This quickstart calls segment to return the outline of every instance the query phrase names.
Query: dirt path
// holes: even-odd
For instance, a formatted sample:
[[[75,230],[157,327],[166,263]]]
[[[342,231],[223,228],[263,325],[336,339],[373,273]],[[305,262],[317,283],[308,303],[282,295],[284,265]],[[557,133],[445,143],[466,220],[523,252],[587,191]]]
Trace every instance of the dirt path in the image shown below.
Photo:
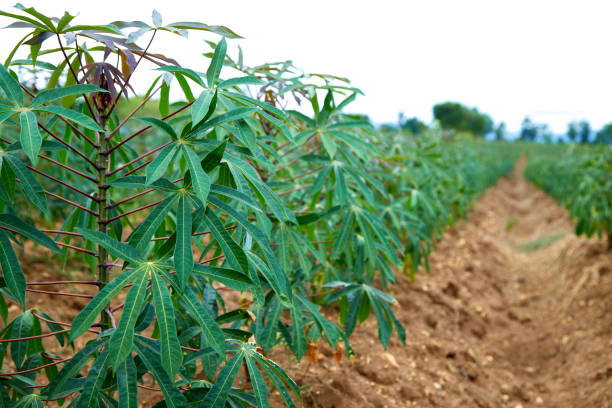
[[[447,232],[432,257],[430,275],[420,274],[413,285],[404,277],[392,290],[399,304],[393,309],[406,327],[408,339],[404,348],[395,336],[386,352],[378,343],[374,319],[370,319],[350,338],[357,355],[353,361],[335,364],[331,350],[321,345],[321,358],[317,364],[288,362],[282,350],[274,351],[271,357],[291,366],[290,374],[303,386],[306,405],[312,407],[524,407],[612,407],[612,253],[605,251],[603,242],[575,237],[566,211],[558,207],[554,201],[525,180],[522,174],[522,162],[515,171],[488,191],[476,205],[469,219]]]

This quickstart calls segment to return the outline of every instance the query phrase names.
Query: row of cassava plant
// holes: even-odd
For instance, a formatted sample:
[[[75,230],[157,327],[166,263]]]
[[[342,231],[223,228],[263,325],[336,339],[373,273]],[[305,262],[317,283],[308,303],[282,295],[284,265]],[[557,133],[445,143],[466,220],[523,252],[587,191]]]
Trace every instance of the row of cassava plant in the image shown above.
[[[568,209],[571,218],[576,221],[575,231],[577,235],[585,234],[588,238],[596,234],[600,239],[607,236],[608,248],[612,249],[612,149],[608,146],[587,146],[571,144],[569,145],[544,145],[532,146],[528,151],[528,161],[525,171],[526,177],[540,187]]]
[[[5,323],[0,333],[0,400],[4,405],[37,406],[52,400],[78,407],[138,405],[138,389],[153,380],[163,399],[156,406],[269,407],[268,388],[273,386],[288,407],[301,400],[298,385],[265,354],[282,343],[299,361],[313,344],[322,340],[352,356],[348,335],[373,312],[382,344],[386,347],[394,329],[402,343],[407,335],[391,309],[395,301],[383,289],[395,280],[393,266],[402,267],[411,275],[424,261],[443,229],[465,213],[477,195],[511,168],[513,158],[505,145],[480,143],[462,145],[441,141],[435,133],[414,138],[399,134],[379,134],[366,118],[342,112],[361,92],[341,77],[300,73],[289,61],[250,67],[227,52],[227,40],[240,37],[227,27],[188,22],[165,24],[157,11],[150,22],[115,22],[105,25],[76,25],[72,14],[53,19],[34,9],[17,5],[17,12],[0,12],[13,22],[8,27],[27,31],[0,67],[0,263],[2,269],[0,313]],[[156,36],[185,36],[198,30],[211,36],[200,67],[182,67],[180,55],[166,56],[153,50]],[[39,281],[24,268],[32,251],[48,255],[50,270],[69,263],[89,268],[83,280]],[[55,296],[60,307],[63,296],[85,296],[89,301],[70,323],[56,320],[54,310],[38,310],[31,301],[33,296]],[[132,77],[153,70],[157,77],[140,93]],[[330,322],[318,309],[324,304],[340,306],[340,322]],[[234,386],[242,366],[248,374],[248,386]],[[227,302],[229,292],[240,292],[239,303]],[[169,97],[175,87],[184,96],[177,101]],[[9,303],[19,305],[20,313],[9,313]]]

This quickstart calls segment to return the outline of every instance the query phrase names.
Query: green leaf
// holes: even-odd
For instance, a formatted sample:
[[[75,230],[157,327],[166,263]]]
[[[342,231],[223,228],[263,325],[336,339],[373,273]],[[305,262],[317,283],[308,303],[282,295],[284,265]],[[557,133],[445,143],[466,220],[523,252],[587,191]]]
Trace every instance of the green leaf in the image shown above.
[[[161,358],[162,364],[170,378],[174,378],[180,367],[182,362],[182,352],[177,335],[177,331],[175,323],[175,315],[170,294],[166,285],[156,273],[151,273],[152,287],[152,292],[155,308],[155,312],[160,333],[161,351]]]
[[[78,84],[59,88],[47,89],[39,92],[31,102],[29,106],[34,107],[39,106],[64,97],[66,96],[79,95],[94,92],[109,92],[95,85],[87,84]]]
[[[65,118],[86,128],[96,131],[103,131],[95,121],[91,118],[83,114],[70,109],[59,106],[48,106],[44,107],[38,107],[34,109],[37,111],[45,112],[54,114],[59,115]]]
[[[164,199],[161,203],[157,205],[151,213],[145,219],[130,235],[128,239],[128,243],[139,251],[144,252],[149,245],[158,227],[160,226],[170,209],[174,204],[178,197],[176,194],[172,194]]]
[[[147,166],[146,173],[146,184],[150,184],[154,182],[160,178],[167,171],[169,163],[171,162],[175,155],[178,149],[176,144],[172,143],[161,150],[155,159]]]
[[[30,311],[26,311],[15,319],[12,326],[12,332],[11,334],[12,338],[21,338],[30,336],[34,323],[34,319],[32,314]],[[27,350],[28,342],[26,341],[19,341],[11,343],[11,356],[18,370],[21,370]]]
[[[0,225],[15,231],[21,235],[32,240],[37,243],[46,247],[57,253],[62,254],[62,252],[53,240],[43,233],[38,230],[34,227],[27,224],[13,214],[0,214]]]
[[[170,24],[166,26],[179,29],[196,30],[200,30],[215,33],[223,36],[229,38],[243,38],[228,28],[224,26],[213,25],[209,25],[197,22],[178,22]]]
[[[109,341],[109,348],[112,354],[113,368],[116,370],[125,360],[132,351],[134,335],[134,328],[144,302],[147,291],[149,272],[150,268],[139,268],[139,272],[133,278],[133,285],[128,292],[119,322]]]
[[[228,397],[229,392],[242,364],[244,356],[244,352],[240,349],[223,367],[219,373],[213,386],[206,396],[201,406],[212,408],[223,408]]]
[[[257,408],[269,408],[270,406],[267,393],[267,389],[264,378],[261,373],[258,369],[254,359],[247,355],[245,360],[247,365],[247,367],[251,380],[253,388],[253,392],[256,398],[257,402]]]
[[[353,211],[349,211],[344,219],[338,235],[335,240],[332,255],[334,257],[338,256],[342,252],[346,246],[350,237],[351,237],[352,233],[353,226],[355,218]]]
[[[134,119],[145,123],[162,131],[170,136],[175,141],[178,137],[173,127],[164,121],[157,118],[149,117],[134,117]]]
[[[211,107],[211,102],[216,94],[216,93],[209,90],[204,90],[193,104],[191,108],[191,115],[193,124],[197,124],[208,115]]]
[[[176,243],[174,253],[174,264],[178,281],[181,287],[184,288],[193,269],[194,262],[193,251],[191,246],[192,228],[192,222],[189,201],[185,194],[180,194],[176,214]]]
[[[30,172],[25,166],[20,159],[10,154],[8,154],[3,156],[17,177],[21,180],[21,185],[26,195],[36,206],[38,208],[46,214],[48,214],[47,203],[43,188],[40,185],[33,177]]]
[[[241,247],[234,241],[212,208],[208,207],[204,213],[206,224],[209,227],[212,234],[218,242],[222,249],[229,263],[233,268],[238,269],[245,273],[248,271],[248,261],[245,253]]]
[[[164,81],[160,92],[160,98],[158,108],[160,115],[164,117],[168,115],[169,111],[169,88],[170,90],[169,84]]]
[[[195,126],[189,133],[189,135],[196,135],[204,132],[207,130],[228,122],[232,121],[236,121],[243,118],[248,117],[258,110],[254,108],[243,107],[233,109],[220,115],[216,116],[211,119],[206,121],[202,121]]]
[[[86,345],[74,355],[72,359],[67,362],[59,373],[55,378],[45,389],[45,394],[51,399],[59,397],[64,394],[59,394],[62,390],[67,382],[80,374],[81,369],[90,361],[89,356],[92,354],[108,340],[102,339],[100,340],[92,341]]]
[[[76,406],[78,408],[87,408],[97,406],[98,395],[107,374],[107,368],[109,365],[113,356],[112,350],[107,346],[96,359],[88,371],[83,388],[79,396]]]
[[[154,182],[149,185],[146,184],[146,177],[142,176],[135,176],[129,175],[117,179],[109,183],[110,185],[123,188],[134,188],[141,189],[152,188],[160,191],[171,192],[175,193],[179,191],[179,188],[168,180],[163,178],[158,180]]]
[[[35,115],[30,111],[22,111],[20,114],[20,126],[21,124],[20,140],[23,150],[29,158],[32,164],[35,164],[37,160],[37,156],[42,143],[42,139],[38,129],[37,121]]]
[[[379,302],[382,302],[373,295],[370,291],[366,291],[368,297],[372,308],[374,310],[377,321],[378,329],[378,336],[384,348],[386,348],[390,339],[391,333],[391,325],[388,317]]]
[[[98,318],[100,313],[108,304],[113,297],[123,289],[125,285],[129,283],[140,273],[142,273],[145,267],[142,267],[126,271],[120,274],[104,286],[96,295],[77,315],[73,320],[70,335],[70,341],[72,342],[90,328],[94,321]]]
[[[324,147],[331,158],[333,159],[335,155],[337,150],[337,146],[335,142],[327,133],[323,132],[319,133],[319,134],[323,143]]]
[[[198,73],[190,69],[176,66],[167,65],[157,68],[157,70],[167,72],[175,73],[179,73],[191,79],[199,85],[203,87],[207,87],[204,82]]]
[[[12,247],[8,234],[4,230],[0,230],[0,265],[2,268],[3,276],[8,288],[23,309],[25,309],[26,280],[16,255]]]
[[[194,266],[193,272],[208,278],[219,282],[235,290],[249,290],[253,288],[254,283],[249,276],[245,275],[245,274],[235,270],[196,263]]]
[[[290,303],[292,294],[287,276],[282,269],[275,255],[271,248],[268,240],[264,233],[254,225],[248,221],[248,219],[224,202],[213,197],[209,198],[210,203],[221,209],[233,218],[250,233],[253,238],[259,245],[266,259],[270,265],[270,269],[256,256],[250,258],[256,262],[255,257],[259,262],[258,267],[263,273],[270,272],[266,276],[266,278],[274,290],[284,302]]]
[[[220,327],[214,320],[208,311],[197,298],[191,287],[187,287],[182,298],[184,301],[187,309],[200,326],[206,343],[205,344],[213,348],[221,357],[225,357],[225,337]]]
[[[203,205],[206,206],[206,204],[211,184],[209,176],[203,171],[199,158],[195,152],[188,146],[184,145],[183,148],[184,153],[190,172],[194,191]]]
[[[227,88],[229,87],[241,85],[263,85],[264,83],[263,81],[255,77],[251,76],[247,76],[243,77],[233,78],[226,80],[222,81],[218,86],[219,89]]]
[[[138,408],[138,398],[137,375],[137,371],[136,366],[132,358],[130,356],[116,369],[118,397],[119,403],[118,408]]]
[[[217,45],[213,57],[206,73],[208,86],[212,88],[219,77],[222,68],[224,63],[227,50],[227,44],[224,37]]]
[[[243,204],[260,213],[264,212],[263,211],[257,202],[250,196],[242,192],[226,186],[217,184],[212,184],[210,193],[218,194],[238,201]]]
[[[168,408],[184,408],[188,406],[185,396],[174,387],[173,380],[167,374],[159,358],[159,350],[156,344],[147,339],[137,336],[135,344],[135,349],[145,366],[154,377],[162,392],[165,399],[165,403]]]
[[[139,264],[145,261],[143,257],[138,252],[138,251],[128,244],[122,243],[101,232],[82,228],[77,228],[76,231],[82,234],[83,238],[103,247],[112,255],[135,264]]]
[[[19,84],[12,76],[9,72],[4,66],[0,66],[0,88],[2,89],[12,103],[19,107],[24,107],[23,93]]]
[[[155,9],[154,9],[152,13],[152,19],[154,26],[159,27],[163,26],[162,25],[162,17],[160,13]]]

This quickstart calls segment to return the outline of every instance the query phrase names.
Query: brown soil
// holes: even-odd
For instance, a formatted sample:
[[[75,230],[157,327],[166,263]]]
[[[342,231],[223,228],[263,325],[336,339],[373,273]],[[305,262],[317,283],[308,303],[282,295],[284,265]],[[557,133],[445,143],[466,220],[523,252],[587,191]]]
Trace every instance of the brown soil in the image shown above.
[[[394,311],[407,330],[407,343],[404,347],[395,336],[385,351],[378,341],[375,319],[371,318],[358,328],[350,340],[356,354],[355,359],[335,364],[332,350],[320,343],[321,357],[318,363],[288,361],[283,350],[274,350],[269,357],[291,367],[290,374],[303,388],[305,406],[318,408],[365,407],[612,407],[612,257],[603,242],[576,237],[566,211],[553,200],[524,179],[521,163],[512,174],[487,191],[475,206],[467,221],[448,231],[432,256],[430,275],[418,274],[415,284],[403,276],[391,290],[398,302]],[[334,319],[335,311],[326,311]]]
[[[430,274],[418,273],[415,284],[399,272],[399,283],[390,289],[398,302],[392,310],[407,329],[407,343],[404,347],[394,335],[386,351],[379,343],[373,316],[356,330],[351,339],[356,356],[336,364],[333,350],[320,342],[317,364],[310,363],[306,357],[298,364],[280,347],[268,356],[285,367],[302,388],[305,406],[314,408],[377,407],[612,407],[612,252],[606,252],[604,242],[576,237],[566,211],[524,179],[520,163],[512,174],[487,191],[475,206],[469,218],[447,231],[432,257]],[[28,303],[68,323],[88,300],[28,293]],[[67,279],[58,272],[42,272],[50,267],[42,261],[27,263],[28,280]],[[145,407],[160,399],[161,393],[140,389],[140,405]],[[83,288],[67,288],[63,286],[46,289],[83,292]],[[51,351],[58,344],[50,337],[44,341]],[[336,310],[324,310],[333,322],[337,317]],[[273,406],[282,406],[278,396],[272,395]],[[72,355],[70,350],[54,350],[59,354]],[[11,306],[11,318],[18,313],[17,306]],[[83,279],[77,271],[70,278]],[[156,387],[150,380],[144,385]]]

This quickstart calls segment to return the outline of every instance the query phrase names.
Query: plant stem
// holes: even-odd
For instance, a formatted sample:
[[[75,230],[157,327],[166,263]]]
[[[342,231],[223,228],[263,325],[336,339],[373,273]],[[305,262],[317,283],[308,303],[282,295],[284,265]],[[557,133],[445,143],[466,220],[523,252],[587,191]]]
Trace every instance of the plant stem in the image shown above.
[[[108,201],[107,192],[108,188],[107,181],[107,171],[109,159],[109,155],[103,153],[108,152],[109,143],[106,139],[106,116],[100,114],[101,120],[100,127],[105,130],[99,133],[98,143],[100,146],[97,150],[98,189],[98,231],[106,235],[108,231],[107,212]],[[108,265],[108,256],[107,252],[102,246],[98,245],[98,272],[99,290],[103,289],[110,279],[110,269]],[[100,316],[101,329],[103,331],[111,327],[111,320],[109,315],[103,310]]]

